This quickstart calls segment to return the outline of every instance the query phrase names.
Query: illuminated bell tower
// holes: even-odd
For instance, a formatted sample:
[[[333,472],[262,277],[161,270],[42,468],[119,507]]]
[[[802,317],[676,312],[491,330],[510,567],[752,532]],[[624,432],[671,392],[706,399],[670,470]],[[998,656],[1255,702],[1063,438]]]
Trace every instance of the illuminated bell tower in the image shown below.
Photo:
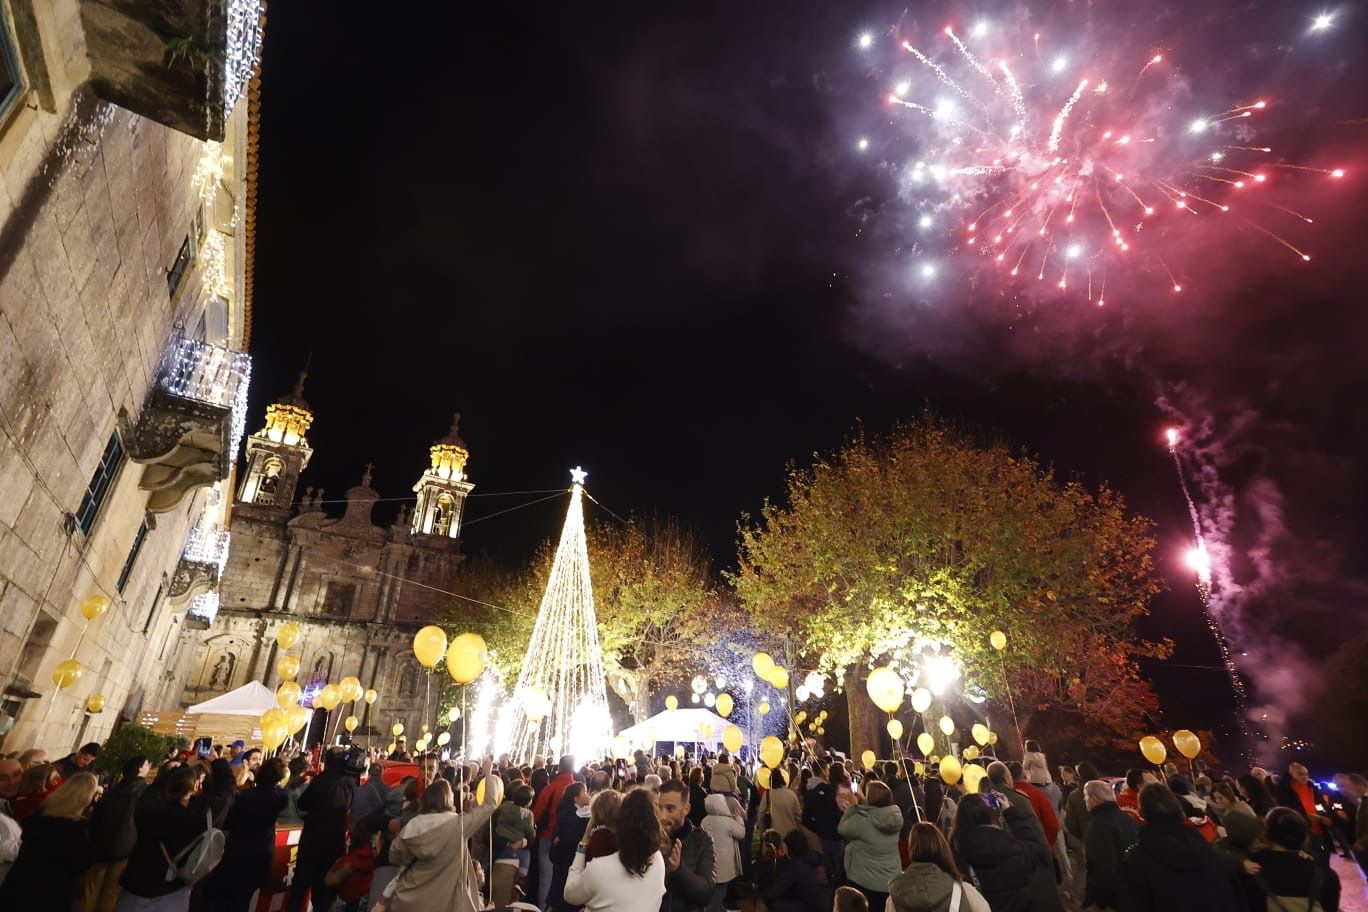
[[[459,536],[461,518],[465,499],[474,486],[466,480],[465,467],[470,454],[459,434],[460,413],[456,412],[450,432],[430,448],[431,465],[423,474],[412,490],[418,495],[412,518],[411,532],[417,535],[430,535],[454,539]]]
[[[248,438],[246,448],[247,468],[238,496],[238,505],[258,507],[274,511],[288,512],[292,506],[300,474],[308,464],[313,452],[305,438],[314,418],[302,395],[303,385],[308,373],[302,373],[291,395],[267,406],[265,427]]]

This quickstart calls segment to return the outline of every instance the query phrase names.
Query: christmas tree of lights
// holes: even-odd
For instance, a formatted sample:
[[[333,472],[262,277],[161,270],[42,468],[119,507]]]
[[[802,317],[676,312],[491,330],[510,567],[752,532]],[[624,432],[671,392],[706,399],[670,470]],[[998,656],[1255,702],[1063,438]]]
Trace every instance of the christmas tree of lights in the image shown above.
[[[569,752],[582,762],[601,755],[612,736],[612,723],[608,710],[603,662],[598,636],[583,514],[585,472],[579,468],[572,470],[571,500],[533,632],[508,711],[511,715],[499,727],[512,736],[506,742],[513,757],[528,760],[535,756],[558,756]]]

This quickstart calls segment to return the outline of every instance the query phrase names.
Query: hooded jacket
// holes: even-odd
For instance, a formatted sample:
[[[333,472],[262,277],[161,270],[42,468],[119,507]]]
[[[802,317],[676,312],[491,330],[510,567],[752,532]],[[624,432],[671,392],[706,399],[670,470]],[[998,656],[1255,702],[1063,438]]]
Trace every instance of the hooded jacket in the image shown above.
[[[953,850],[957,865],[967,880],[975,886],[989,902],[993,912],[1029,912],[1032,908],[1030,885],[1033,862],[1025,847],[1007,831],[994,826],[978,826],[957,831],[954,836]]]
[[[887,892],[890,880],[899,875],[902,870],[898,844],[903,824],[902,811],[895,805],[879,807],[857,804],[847,808],[838,825],[839,835],[847,842],[844,852],[844,862],[847,879],[856,885],[875,892]]]
[[[1105,908],[1111,908],[1117,905],[1121,888],[1121,864],[1126,853],[1139,837],[1139,825],[1111,800],[1099,804],[1090,811],[1090,820],[1085,841],[1086,881],[1085,907],[1094,905]]]
[[[497,790],[490,788],[485,791],[485,802],[464,814],[453,812],[421,814],[410,820],[390,847],[390,861],[401,868],[391,906],[392,912],[474,912],[483,906],[468,850],[468,840],[485,826],[496,809]]]
[[[904,872],[890,882],[888,891],[894,912],[949,912],[955,878],[931,862],[912,862]],[[961,883],[963,892],[959,912],[991,912],[991,908],[986,899],[969,883]]]
[[[713,841],[715,865],[715,884],[729,883],[740,874],[742,863],[740,846],[745,836],[745,823],[732,814],[725,795],[713,794],[705,799],[706,815],[701,827]]]
[[[710,792],[738,794],[738,779],[736,769],[729,764],[718,763],[713,766],[709,783]]]
[[[1240,908],[1235,888],[1214,849],[1194,830],[1181,823],[1165,824],[1152,822],[1141,828],[1139,839],[1123,861],[1120,909],[1124,912],[1235,912]]]

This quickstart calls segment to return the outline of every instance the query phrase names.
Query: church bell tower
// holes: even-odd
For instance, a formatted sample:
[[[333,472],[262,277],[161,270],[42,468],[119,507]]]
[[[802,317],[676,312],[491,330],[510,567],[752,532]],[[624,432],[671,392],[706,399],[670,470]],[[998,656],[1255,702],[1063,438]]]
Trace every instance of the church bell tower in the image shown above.
[[[466,480],[465,467],[470,454],[459,434],[460,413],[456,412],[450,432],[430,448],[430,465],[413,488],[417,498],[412,518],[411,530],[414,535],[429,535],[454,539],[458,537],[464,502],[474,485]]]
[[[313,452],[305,436],[314,419],[302,395],[306,374],[302,372],[292,394],[267,406],[265,427],[248,438],[246,447],[247,469],[238,494],[238,505],[260,508],[267,512],[287,514],[291,511],[300,475],[309,462]]]

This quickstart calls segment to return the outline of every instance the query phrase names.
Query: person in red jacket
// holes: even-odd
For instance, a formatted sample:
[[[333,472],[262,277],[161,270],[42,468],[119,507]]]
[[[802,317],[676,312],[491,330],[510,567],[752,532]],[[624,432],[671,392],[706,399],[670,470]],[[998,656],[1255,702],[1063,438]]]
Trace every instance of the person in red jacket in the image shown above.
[[[560,758],[558,774],[535,797],[533,812],[537,835],[538,865],[537,904],[540,908],[545,908],[551,885],[553,870],[550,854],[556,822],[557,809],[566,788],[575,781],[574,770],[575,763],[573,756],[565,755]]]
[[[1027,797],[1044,830],[1051,852],[1055,849],[1060,826],[1058,816],[1049,797],[1044,790],[1028,782],[1024,777],[1022,763],[1012,761],[1007,764],[1014,781],[1014,789]]]

